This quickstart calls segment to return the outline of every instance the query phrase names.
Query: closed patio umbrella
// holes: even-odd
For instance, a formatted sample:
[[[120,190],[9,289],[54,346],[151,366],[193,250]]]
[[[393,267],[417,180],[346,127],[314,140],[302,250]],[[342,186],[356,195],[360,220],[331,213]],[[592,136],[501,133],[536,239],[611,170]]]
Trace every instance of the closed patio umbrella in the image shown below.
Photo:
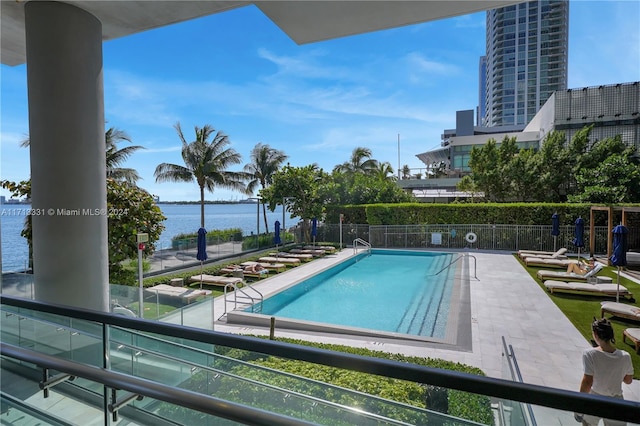
[[[627,239],[628,229],[624,226],[620,224],[615,227],[612,231],[613,237],[613,253],[610,259],[611,263],[618,268],[617,281],[616,302],[619,302],[620,273],[622,267],[627,265],[626,253],[627,249]]]
[[[277,247],[280,243],[281,245],[280,228],[280,223],[279,221],[275,221],[274,228],[275,228],[274,233],[274,243]]]
[[[315,246],[316,237],[317,233],[317,218],[314,217],[312,220],[312,224],[311,235],[313,239],[313,245]]]
[[[584,220],[580,217],[575,220],[574,238],[573,243],[576,248],[577,248],[578,252],[578,258],[580,258],[580,249],[585,247],[584,240]]]
[[[551,218],[552,220],[552,227],[551,234],[553,238],[554,243],[553,250],[555,253],[557,249],[557,238],[560,234],[560,230],[559,228],[560,224],[559,219],[559,215],[556,213],[554,213]]]
[[[206,237],[207,231],[202,227],[198,229],[197,248],[197,253],[196,257],[201,263],[201,276],[200,289],[202,289],[203,281],[202,282],[203,266],[203,262],[208,258],[206,249],[207,247]]]

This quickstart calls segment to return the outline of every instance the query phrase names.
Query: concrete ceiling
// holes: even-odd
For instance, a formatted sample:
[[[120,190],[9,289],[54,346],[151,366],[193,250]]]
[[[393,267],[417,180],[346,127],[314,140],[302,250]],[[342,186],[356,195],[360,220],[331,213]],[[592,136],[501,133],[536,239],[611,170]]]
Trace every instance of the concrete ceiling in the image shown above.
[[[517,3],[509,0],[459,0],[385,1],[341,1],[329,0],[307,1],[223,1],[203,0],[199,1],[181,0],[170,1],[126,0],[97,1],[93,0],[70,0],[65,2],[85,10],[97,17],[103,23],[103,39],[108,40],[244,6],[254,4],[298,44],[308,43],[389,28],[446,18]],[[24,19],[24,0],[0,0],[0,62],[7,65],[16,65],[26,62]]]

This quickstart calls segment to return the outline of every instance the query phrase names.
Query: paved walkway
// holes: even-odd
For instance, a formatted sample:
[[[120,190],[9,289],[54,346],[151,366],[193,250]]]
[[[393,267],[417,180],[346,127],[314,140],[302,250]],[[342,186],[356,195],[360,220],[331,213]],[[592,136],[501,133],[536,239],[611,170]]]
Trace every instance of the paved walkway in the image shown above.
[[[286,332],[276,329],[276,336],[302,338],[313,341],[342,344],[407,355],[445,359],[478,367],[491,377],[504,378],[505,364],[503,357],[502,336],[513,348],[524,382],[569,390],[578,390],[582,374],[581,353],[590,345],[522,266],[512,254],[473,252],[477,262],[477,279],[470,278],[472,328],[472,351],[463,351],[439,348],[434,345],[390,341],[381,339],[344,337],[319,333]],[[225,310],[223,297],[219,297],[211,304],[199,305],[168,321],[225,332],[248,334],[268,334],[268,330],[255,327],[232,325],[218,320]],[[339,262],[354,254],[352,249],[346,249],[337,254],[326,257],[279,274],[255,284],[256,288],[266,296],[280,288]],[[571,414],[541,408],[534,410],[539,424],[553,425],[576,423]],[[640,382],[635,379],[633,385],[622,385],[626,399],[640,401]]]

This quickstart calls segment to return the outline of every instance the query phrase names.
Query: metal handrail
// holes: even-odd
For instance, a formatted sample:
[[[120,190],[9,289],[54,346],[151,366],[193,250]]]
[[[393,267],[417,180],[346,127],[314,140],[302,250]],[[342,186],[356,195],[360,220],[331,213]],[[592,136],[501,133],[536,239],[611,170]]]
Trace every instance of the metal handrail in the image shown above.
[[[355,355],[299,345],[172,324],[136,318],[130,318],[81,308],[62,306],[8,296],[0,294],[0,303],[23,308],[159,334],[212,344],[226,346],[281,357],[383,376],[454,389],[474,393],[480,392],[484,395],[569,411],[595,415],[611,419],[636,423],[640,417],[640,402],[632,401],[525,383],[515,383],[507,380],[417,365],[404,362]]]
[[[515,354],[511,345],[507,345],[505,337],[501,336],[503,347],[504,354],[507,358],[507,362],[509,367],[512,379],[522,383],[523,379],[516,359]],[[530,404],[524,404],[526,408],[525,420],[529,426],[538,426],[534,416],[532,408]]]
[[[247,287],[238,287],[236,284],[230,283],[225,285],[224,290],[224,304],[225,308],[222,317],[227,316],[228,288],[233,288],[233,296],[234,310],[237,309],[238,297],[238,293],[242,293],[247,299],[251,300],[252,307],[257,303],[255,298],[247,294],[243,289],[246,288],[250,288],[254,291],[259,294],[258,302],[262,305],[264,298],[262,294],[258,290],[247,284]]]
[[[371,249],[372,247],[370,243],[365,240],[361,238],[356,238],[353,242],[354,252],[357,252],[357,245],[360,244],[366,247],[369,254],[370,252],[371,254]]]
[[[453,264],[459,260],[464,258],[466,257],[470,257],[474,259],[474,278],[477,279],[477,260],[475,256],[466,253],[460,255],[456,258],[454,259],[440,270],[431,276],[435,276],[438,275],[442,272],[447,269]]]

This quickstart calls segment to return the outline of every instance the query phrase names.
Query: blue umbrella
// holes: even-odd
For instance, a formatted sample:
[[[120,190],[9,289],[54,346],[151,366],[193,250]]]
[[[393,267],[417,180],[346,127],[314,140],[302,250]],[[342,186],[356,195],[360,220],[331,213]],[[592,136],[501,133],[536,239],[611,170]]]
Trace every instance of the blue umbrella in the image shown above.
[[[311,235],[313,238],[313,243],[315,246],[315,240],[317,233],[317,219],[315,218],[312,219],[312,224]]]
[[[552,220],[552,226],[551,235],[553,236],[554,242],[554,253],[556,250],[557,240],[557,236],[561,235],[560,234],[560,230],[559,228],[560,224],[559,217],[557,213],[554,213],[551,218]]]
[[[208,258],[206,249],[207,247],[206,237],[207,231],[202,227],[198,229],[197,246],[197,254],[196,256],[197,260],[201,261],[201,277],[200,288],[202,289],[203,262]]]
[[[575,237],[573,241],[574,246],[578,249],[578,257],[580,257],[580,248],[585,248],[584,239],[584,220],[580,217],[575,220],[575,228],[574,233]]]
[[[280,222],[275,220],[274,243],[276,246],[280,244],[281,244],[280,229]]]
[[[624,226],[620,224],[612,230],[613,238],[613,253],[610,259],[612,264],[618,267],[616,301],[619,302],[620,271],[621,267],[627,265],[626,255],[627,249],[627,239],[628,229]]]

